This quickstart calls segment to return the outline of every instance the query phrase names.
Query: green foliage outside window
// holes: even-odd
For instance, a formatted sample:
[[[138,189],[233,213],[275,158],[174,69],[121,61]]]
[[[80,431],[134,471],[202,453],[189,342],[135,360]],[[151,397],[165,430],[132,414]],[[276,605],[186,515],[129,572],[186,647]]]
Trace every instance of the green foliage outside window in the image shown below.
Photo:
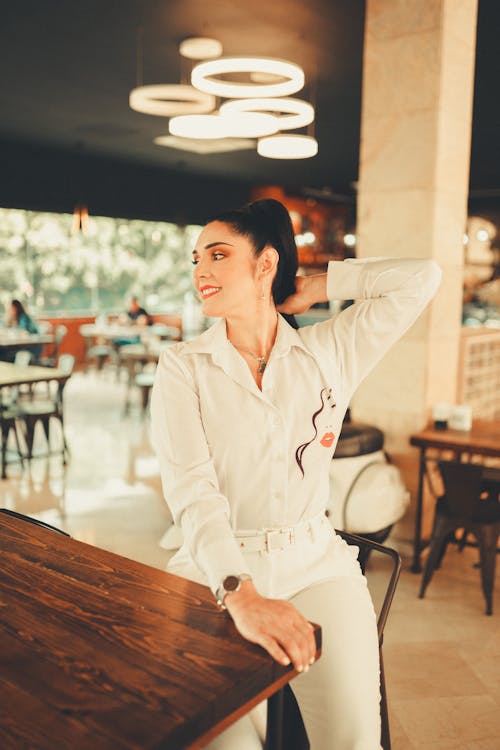
[[[192,287],[190,258],[200,227],[192,225],[182,227],[169,223],[90,216],[86,233],[72,231],[73,215],[0,208],[0,301],[5,309],[12,297],[20,298],[33,315],[115,313],[125,309],[127,298],[134,293],[149,312],[181,312],[184,294]]]

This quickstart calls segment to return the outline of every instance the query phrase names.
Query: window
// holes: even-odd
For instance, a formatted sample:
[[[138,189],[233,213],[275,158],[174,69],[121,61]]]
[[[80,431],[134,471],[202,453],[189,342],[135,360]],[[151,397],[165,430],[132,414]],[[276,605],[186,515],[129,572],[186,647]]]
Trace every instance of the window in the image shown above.
[[[48,315],[63,312],[71,314],[122,311],[127,297],[135,293],[149,312],[180,312],[185,292],[192,288],[190,256],[201,227],[193,225],[181,226],[169,223],[90,216],[86,233],[73,232],[73,215],[0,208],[0,298],[5,308],[13,297],[20,298],[34,315]]]

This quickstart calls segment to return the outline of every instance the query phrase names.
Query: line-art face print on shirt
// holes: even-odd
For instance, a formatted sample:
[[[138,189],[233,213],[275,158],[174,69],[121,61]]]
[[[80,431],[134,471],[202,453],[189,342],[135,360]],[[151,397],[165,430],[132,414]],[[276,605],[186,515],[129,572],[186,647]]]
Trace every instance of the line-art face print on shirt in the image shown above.
[[[323,387],[320,392],[321,407],[312,415],[312,423],[314,430],[314,435],[309,441],[299,446],[296,451],[295,458],[303,477],[305,476],[303,465],[303,455],[306,448],[314,442],[318,436],[318,431],[316,421],[320,414],[326,409],[334,409],[336,405],[332,395],[332,389],[328,387]],[[334,442],[335,436],[333,432],[327,430],[319,440],[320,444],[326,448],[330,448]]]

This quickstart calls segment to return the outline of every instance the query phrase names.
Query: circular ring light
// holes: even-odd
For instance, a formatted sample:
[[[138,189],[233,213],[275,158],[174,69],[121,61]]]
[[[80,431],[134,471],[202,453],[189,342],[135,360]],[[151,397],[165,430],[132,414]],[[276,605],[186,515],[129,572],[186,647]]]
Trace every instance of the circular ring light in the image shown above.
[[[193,68],[191,76],[192,85],[201,91],[225,98],[265,97],[280,96],[285,96],[298,92],[304,85],[304,72],[298,65],[282,60],[271,58],[249,57],[234,57],[230,58],[222,58],[200,63]],[[261,73],[261,72],[279,76],[285,80],[278,82],[264,84],[252,83],[242,83],[218,79],[215,77],[229,73]]]
[[[314,108],[307,102],[299,99],[291,98],[253,98],[251,99],[241,99],[229,101],[221,105],[220,110],[221,114],[233,112],[246,112],[261,111],[277,113],[287,113],[278,117],[279,129],[282,130],[301,128],[307,126],[314,120]]]
[[[204,37],[191,37],[182,41],[179,46],[179,51],[180,55],[186,58],[194,60],[206,60],[212,58],[217,58],[221,56],[223,51],[222,44],[216,39]]]
[[[318,144],[315,138],[310,136],[289,134],[283,134],[259,139],[257,146],[257,150],[258,154],[267,158],[282,159],[295,159],[310,158],[316,155],[318,151]]]
[[[189,85],[174,84],[143,85],[130,91],[129,104],[132,110],[148,114],[169,117],[174,115],[207,113],[215,109],[215,97],[209,94],[200,91]]]

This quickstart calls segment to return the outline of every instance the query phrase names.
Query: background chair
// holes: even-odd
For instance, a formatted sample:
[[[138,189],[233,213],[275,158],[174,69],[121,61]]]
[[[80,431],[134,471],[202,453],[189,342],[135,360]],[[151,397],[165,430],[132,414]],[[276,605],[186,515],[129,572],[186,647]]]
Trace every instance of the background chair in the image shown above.
[[[16,418],[18,413],[16,407],[0,404],[0,413],[1,467],[1,479],[6,479],[7,475],[6,470],[7,460],[7,452],[9,437],[11,431],[14,436],[17,452],[17,457],[12,460],[20,461],[23,466],[23,456],[17,430]]]
[[[52,525],[38,519],[4,508],[0,508],[0,513],[12,516],[27,522],[46,528],[64,535],[69,537],[68,533]]]
[[[14,360],[14,364],[19,367],[26,367],[30,364],[32,356],[32,352],[30,351],[21,349],[17,351]]]
[[[101,371],[103,368],[106,361],[107,360],[112,357],[113,351],[112,347],[108,345],[104,344],[97,344],[90,347],[87,352],[86,361],[86,367],[91,360],[95,361],[96,370]]]
[[[438,465],[444,485],[444,493],[437,501],[429,552],[423,574],[419,596],[422,599],[435,569],[439,567],[444,556],[449,541],[454,540],[456,529],[464,529],[464,535],[471,533],[477,539],[480,555],[481,581],[486,604],[486,614],[491,615],[496,561],[496,549],[500,531],[500,504],[498,500],[498,490],[500,485],[492,482],[485,482],[484,478],[485,472],[484,467],[476,464],[440,461]]]
[[[45,357],[39,357],[35,363],[40,366],[55,367],[58,359],[60,346],[68,331],[65,325],[59,325],[55,327],[53,349],[50,355]]]
[[[40,334],[43,335],[47,335],[52,333],[53,328],[52,324],[48,321],[38,321],[37,319],[37,326]]]
[[[390,750],[391,746],[388,713],[387,695],[384,672],[382,650],[384,630],[390,608],[395,592],[401,569],[401,559],[399,554],[393,549],[377,543],[369,539],[342,531],[335,530],[347,543],[359,547],[358,559],[367,560],[367,552],[379,553],[389,558],[391,562],[391,571],[380,610],[378,615],[377,624],[379,642],[381,702],[380,706],[381,716],[381,743],[383,750]],[[309,741],[295,697],[290,686],[287,685],[268,699],[268,717],[265,750],[309,750]]]
[[[20,394],[25,393],[31,394],[31,390],[28,385],[25,389],[21,386],[12,386],[12,387],[0,389],[0,408],[5,408],[15,403],[20,395]],[[29,366],[32,356],[32,352],[25,350],[18,350],[15,354],[13,364],[23,368]]]
[[[36,400],[28,402],[18,402],[16,420],[23,422],[25,440],[26,440],[28,459],[32,458],[35,429],[37,422],[41,422],[45,432],[49,453],[50,451],[50,419],[55,418],[60,422],[62,434],[62,451],[64,464],[66,462],[66,458],[69,451],[64,430],[63,405],[63,391],[67,381],[59,382],[54,398]],[[68,376],[72,373],[75,361],[75,356],[68,354],[64,354],[59,357],[58,368]]]

